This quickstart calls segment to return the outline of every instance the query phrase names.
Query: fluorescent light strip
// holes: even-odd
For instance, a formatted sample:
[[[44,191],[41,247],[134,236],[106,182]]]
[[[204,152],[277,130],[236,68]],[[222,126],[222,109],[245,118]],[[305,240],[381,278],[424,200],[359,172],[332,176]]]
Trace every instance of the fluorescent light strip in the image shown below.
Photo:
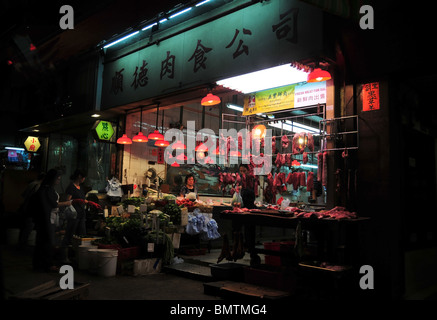
[[[269,89],[306,81],[308,73],[293,67],[289,64],[283,65],[262,70],[229,78],[217,81],[217,84],[246,94],[247,93],[257,92]]]
[[[318,169],[318,166],[316,165],[312,165],[302,164],[299,166],[303,167],[310,168]]]
[[[133,36],[139,33],[139,31],[136,31],[124,37],[109,44],[103,47],[106,48],[107,48],[116,44]]]
[[[158,24],[156,22],[143,28],[142,31],[152,28],[154,26]]]
[[[25,149],[24,148],[14,147],[5,147],[5,149],[10,150],[20,151],[24,151]]]
[[[192,8],[190,7],[188,8],[187,8],[170,16],[169,18],[171,19],[182,14],[187,12],[191,10]]]
[[[298,123],[294,122],[294,123],[289,120],[286,120],[285,123],[289,124],[293,127],[294,127],[307,130],[308,131],[316,133],[319,133],[319,130],[313,127]]]
[[[195,5],[197,7],[198,7],[210,1],[211,0],[206,0],[204,1],[203,1]]]
[[[307,126],[300,127],[295,125],[291,125],[287,123],[269,123],[269,126],[275,127],[276,128],[285,130],[290,132],[299,133],[305,132],[316,133],[318,134],[320,132],[314,128]]]
[[[244,108],[243,110],[243,107],[228,103],[227,106],[230,110],[231,109],[238,111],[243,112]]]

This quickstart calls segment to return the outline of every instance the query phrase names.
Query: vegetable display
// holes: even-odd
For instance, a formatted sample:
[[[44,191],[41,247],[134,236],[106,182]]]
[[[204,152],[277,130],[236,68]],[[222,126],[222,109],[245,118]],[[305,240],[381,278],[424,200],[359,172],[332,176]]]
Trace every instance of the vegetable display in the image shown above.
[[[177,204],[169,203],[167,204],[166,204],[164,208],[164,212],[170,216],[170,221],[175,225],[180,225],[181,223],[181,209]]]

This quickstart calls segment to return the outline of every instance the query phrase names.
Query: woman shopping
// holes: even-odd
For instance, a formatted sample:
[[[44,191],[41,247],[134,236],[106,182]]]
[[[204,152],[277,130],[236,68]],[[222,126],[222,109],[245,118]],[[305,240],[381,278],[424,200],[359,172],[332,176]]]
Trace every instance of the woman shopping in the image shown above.
[[[60,206],[67,206],[71,204],[71,201],[59,202],[59,196],[54,187],[60,183],[61,176],[61,172],[52,168],[47,173],[42,182],[40,187],[31,199],[31,203],[29,205],[33,207],[34,212],[33,216],[36,232],[36,240],[33,259],[33,268],[37,271],[49,271],[58,272],[58,267],[53,264],[54,241],[55,223]]]

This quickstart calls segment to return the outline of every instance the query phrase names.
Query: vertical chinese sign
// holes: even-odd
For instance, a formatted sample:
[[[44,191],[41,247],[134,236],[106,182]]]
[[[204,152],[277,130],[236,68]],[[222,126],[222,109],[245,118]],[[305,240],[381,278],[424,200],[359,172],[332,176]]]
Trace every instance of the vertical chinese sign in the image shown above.
[[[379,82],[376,82],[372,83],[365,84],[364,83],[362,92],[363,98],[363,111],[367,111],[378,110],[380,109],[379,92]]]

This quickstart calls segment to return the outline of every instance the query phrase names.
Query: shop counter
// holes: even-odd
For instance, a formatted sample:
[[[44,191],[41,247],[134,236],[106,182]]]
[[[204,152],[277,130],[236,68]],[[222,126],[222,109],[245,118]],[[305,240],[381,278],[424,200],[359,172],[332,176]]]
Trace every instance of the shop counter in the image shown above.
[[[349,219],[322,218],[320,219],[312,217],[308,218],[300,217],[296,217],[293,213],[276,210],[260,210],[241,212],[234,212],[230,210],[222,210],[219,214],[221,220],[226,220],[231,221],[233,230],[238,231],[244,228],[245,244],[251,259],[251,265],[256,265],[260,263],[260,258],[257,253],[280,256],[289,255],[291,251],[280,251],[268,250],[264,248],[257,248],[256,229],[257,226],[265,226],[279,228],[296,229],[299,223],[302,229],[306,232],[310,231],[310,235],[306,233],[305,243],[309,244],[311,238],[316,240],[313,244],[317,253],[317,259],[324,261],[335,261],[353,263],[357,259],[361,245],[359,237],[360,229],[364,222],[371,220],[366,217],[360,217]]]

